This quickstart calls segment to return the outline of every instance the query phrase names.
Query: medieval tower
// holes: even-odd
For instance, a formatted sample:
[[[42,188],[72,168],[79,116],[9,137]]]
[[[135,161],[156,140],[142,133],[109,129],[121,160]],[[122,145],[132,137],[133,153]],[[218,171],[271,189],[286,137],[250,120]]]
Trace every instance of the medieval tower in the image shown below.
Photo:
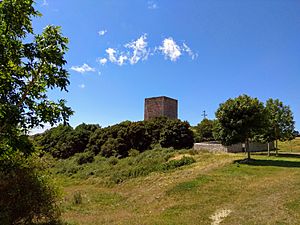
[[[177,119],[178,117],[178,101],[175,99],[170,98],[165,96],[161,96],[159,97],[145,98],[144,116],[144,120],[148,120],[157,117],[164,116],[173,119]]]

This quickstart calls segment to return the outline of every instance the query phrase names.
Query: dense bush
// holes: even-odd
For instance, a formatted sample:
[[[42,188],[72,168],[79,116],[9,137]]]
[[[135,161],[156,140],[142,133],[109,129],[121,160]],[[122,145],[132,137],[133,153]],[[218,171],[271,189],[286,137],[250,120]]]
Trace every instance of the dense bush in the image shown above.
[[[80,165],[87,163],[90,163],[94,161],[94,156],[93,152],[85,152],[83,153],[79,153],[79,155],[77,159],[77,163]]]
[[[169,119],[164,117],[160,117],[147,121],[141,121],[135,122],[125,121],[121,123],[103,128],[97,125],[88,125],[84,124],[80,125],[74,129],[69,126],[65,126],[61,125],[55,128],[50,129],[43,134],[35,137],[34,139],[37,146],[44,151],[51,153],[55,158],[67,158],[77,153],[84,152],[84,151],[93,152],[95,156],[99,154],[105,157],[109,157],[114,156],[120,158],[127,157],[131,149],[134,149],[139,152],[151,149],[158,145],[166,148],[171,147],[175,149],[187,148],[191,148],[193,144],[193,132],[189,129],[190,127],[189,123],[178,120]]]
[[[94,124],[88,125],[83,123],[74,129],[68,125],[60,125],[56,127],[46,131],[43,134],[34,136],[34,141],[37,147],[43,151],[51,153],[54,157],[61,158],[67,158],[77,153],[82,152],[86,149],[86,145],[88,144],[90,136],[96,129],[101,128],[97,125],[92,125]]]
[[[34,224],[59,224],[58,218],[60,214],[56,202],[56,191],[49,184],[42,170],[42,167],[37,163],[37,159],[33,160],[29,158],[25,159],[22,154],[17,153],[7,158],[0,158],[0,165],[0,223],[1,225]]]
[[[216,122],[215,120],[203,119],[200,123],[195,126],[195,142],[211,141],[216,139],[214,139],[213,130]]]
[[[174,120],[161,117],[162,118],[157,118],[147,121],[132,122],[128,121],[108,127],[102,129],[98,129],[92,134],[87,148],[96,154],[100,153],[102,156],[109,157],[111,156],[124,157],[128,156],[130,150],[134,149],[140,152],[151,149],[156,145],[159,145],[166,148],[171,147],[176,149],[187,148],[191,148],[193,144],[193,133],[189,128],[190,126],[188,122],[183,122],[179,120]]]
[[[193,133],[190,129],[189,130],[190,126],[188,122],[182,122],[178,120],[167,120],[161,130],[159,142],[161,146],[166,148],[171,147],[175,149],[190,148],[193,146]]]
[[[162,165],[162,169],[165,170],[169,170],[184,166],[185,165],[189,165],[197,161],[194,158],[185,156],[180,159],[178,160],[171,160]]]

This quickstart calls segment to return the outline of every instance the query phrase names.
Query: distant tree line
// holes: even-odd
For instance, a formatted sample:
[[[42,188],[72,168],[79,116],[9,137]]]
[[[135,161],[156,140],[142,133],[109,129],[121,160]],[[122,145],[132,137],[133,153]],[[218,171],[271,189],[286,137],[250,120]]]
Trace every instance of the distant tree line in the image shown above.
[[[128,156],[130,150],[134,149],[140,152],[152,149],[156,146],[160,146],[165,148],[172,147],[175,149],[190,148],[193,146],[193,133],[188,122],[184,121],[169,119],[164,117],[160,117],[151,120],[134,122],[125,121],[115,125],[102,128],[98,125],[90,124],[81,124],[74,129],[68,125],[60,125],[54,128],[47,130],[43,134],[35,135],[33,139],[35,146],[43,152],[47,152],[58,158],[67,158],[77,153],[84,152],[88,152],[95,155],[99,154],[106,157],[114,156],[119,157],[124,157]]]

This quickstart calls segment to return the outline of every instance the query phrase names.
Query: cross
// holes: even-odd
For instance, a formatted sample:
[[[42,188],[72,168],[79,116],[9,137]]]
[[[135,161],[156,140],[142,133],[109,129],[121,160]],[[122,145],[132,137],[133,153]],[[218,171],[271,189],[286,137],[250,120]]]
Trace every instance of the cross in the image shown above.
[[[204,118],[205,120],[207,115],[205,110],[204,109],[203,114],[200,115],[203,116],[203,120]]]

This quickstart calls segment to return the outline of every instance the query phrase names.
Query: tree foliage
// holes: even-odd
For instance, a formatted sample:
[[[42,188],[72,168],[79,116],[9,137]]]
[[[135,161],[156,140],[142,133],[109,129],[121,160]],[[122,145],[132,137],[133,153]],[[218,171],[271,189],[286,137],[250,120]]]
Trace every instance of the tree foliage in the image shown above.
[[[72,110],[65,105],[65,100],[51,101],[46,94],[49,89],[58,89],[66,91],[69,83],[67,71],[64,67],[66,63],[64,56],[67,50],[68,39],[62,35],[59,27],[53,26],[47,26],[41,34],[35,34],[32,25],[32,17],[42,16],[33,6],[34,0],[1,0],[0,5],[0,177],[0,224],[36,224],[42,222],[52,222],[57,219],[57,211],[55,205],[55,193],[42,177],[41,171],[34,166],[34,161],[29,162],[28,158],[34,150],[26,134],[29,129],[48,123],[53,125],[60,121],[67,122]]]
[[[59,27],[51,26],[47,26],[41,34],[35,34],[33,30],[31,21],[33,17],[40,16],[40,13],[34,9],[32,0],[4,0],[0,2],[0,109],[0,133],[2,142],[10,143],[18,141],[18,137],[27,130],[48,122],[52,125],[62,120],[66,122],[72,113],[71,109],[65,105],[65,100],[60,100],[55,102],[48,99],[47,90],[57,88],[65,91],[68,84],[68,73],[64,66],[66,62],[64,55],[67,50],[68,39],[62,35]]]
[[[89,124],[82,124],[78,126],[74,129],[70,126],[61,124],[56,127],[46,131],[41,135],[40,133],[34,137],[34,141],[37,147],[43,151],[51,154],[55,157],[60,158],[67,158],[77,153],[84,151],[89,141],[90,136],[96,129],[101,128],[97,125]]]
[[[205,118],[200,123],[195,126],[195,138],[196,142],[210,141],[214,140],[213,131],[214,125],[215,127],[215,122],[214,120],[210,120]]]
[[[283,141],[290,140],[294,138],[294,126],[295,122],[294,121],[292,112],[289,106],[284,105],[280,100],[276,99],[269,99],[266,103],[266,110],[268,114],[268,116],[269,128],[267,133],[268,137],[271,141],[278,140]]]
[[[56,191],[49,182],[49,177],[45,175],[43,166],[39,159],[31,157],[26,159],[21,155],[14,155],[2,163],[6,164],[6,170],[0,170],[0,217],[0,224],[4,225],[39,224],[59,224],[59,211],[57,203],[57,195]]]
[[[188,122],[183,122],[179,120],[174,120],[163,117],[146,121],[141,121],[135,122],[125,121],[115,125],[102,128],[97,125],[80,125],[74,129],[69,126],[60,125],[47,131],[40,135],[36,135],[34,139],[37,146],[43,151],[51,153],[54,157],[61,158],[67,158],[77,153],[86,151],[91,152],[95,155],[99,154],[106,157],[116,156],[117,157],[125,157],[129,155],[130,150],[134,149],[139,152],[152,149],[156,144],[166,148],[171,147],[176,149],[193,147],[193,133],[189,128],[190,126]]]
[[[266,124],[265,122],[267,118],[266,117],[265,109],[263,103],[256,98],[252,98],[246,95],[242,95],[233,99],[228,99],[225,103],[221,103],[216,113],[216,115],[219,124],[218,128],[220,141],[225,145],[229,145],[241,142],[246,144],[246,149],[248,152],[248,157],[250,157],[249,147],[248,146],[249,140],[253,138],[257,134],[261,132],[263,128],[265,128]]]

